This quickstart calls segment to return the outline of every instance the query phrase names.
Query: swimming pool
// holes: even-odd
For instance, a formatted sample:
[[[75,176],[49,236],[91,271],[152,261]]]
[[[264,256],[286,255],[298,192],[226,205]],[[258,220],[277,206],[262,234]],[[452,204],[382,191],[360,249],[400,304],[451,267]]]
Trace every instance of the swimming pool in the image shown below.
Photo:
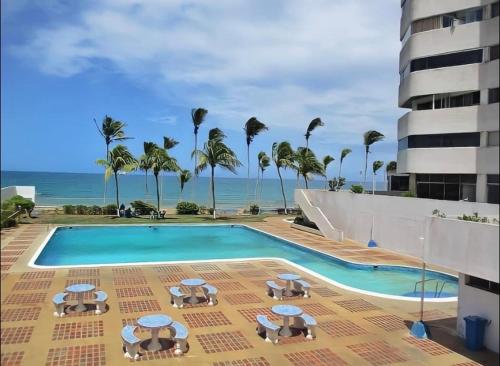
[[[36,253],[30,264],[35,267],[65,267],[149,263],[180,261],[194,261],[263,258],[283,259],[340,286],[372,294],[381,294],[399,298],[414,299],[420,295],[414,292],[415,283],[421,279],[420,269],[400,266],[356,264],[339,259],[242,225],[155,225],[127,226],[116,226],[77,226],[56,228]],[[426,271],[426,279],[431,279],[426,296],[434,298],[434,287],[437,280],[441,284],[446,281],[440,300],[456,296],[458,291],[458,282],[456,277],[435,271]]]

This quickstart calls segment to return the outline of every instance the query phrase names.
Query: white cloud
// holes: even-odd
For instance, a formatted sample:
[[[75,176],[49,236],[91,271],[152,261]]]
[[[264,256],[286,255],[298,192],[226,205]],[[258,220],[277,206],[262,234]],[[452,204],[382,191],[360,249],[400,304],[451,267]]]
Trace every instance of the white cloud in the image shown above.
[[[360,134],[370,128],[381,129],[391,140],[395,138],[397,79],[397,59],[399,47],[399,0],[317,0],[313,2],[299,0],[267,1],[203,0],[185,1],[143,0],[103,0],[91,3],[71,22],[58,18],[45,27],[37,29],[28,43],[15,46],[13,51],[36,63],[42,72],[67,78],[99,66],[99,61],[107,61],[119,72],[136,81],[147,85],[160,93],[169,90],[165,98],[183,106],[205,106],[223,127],[241,129],[233,121],[245,121],[250,115],[256,115],[272,127],[302,129],[312,118],[320,116],[327,124],[317,141],[359,142]]]

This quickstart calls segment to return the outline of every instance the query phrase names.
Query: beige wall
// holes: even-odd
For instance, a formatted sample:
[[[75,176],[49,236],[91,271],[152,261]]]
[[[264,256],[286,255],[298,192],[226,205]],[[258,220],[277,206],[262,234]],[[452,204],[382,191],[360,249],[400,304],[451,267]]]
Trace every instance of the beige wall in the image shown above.
[[[499,87],[499,60],[494,61],[481,64],[474,64],[427,70],[414,72],[407,76],[401,83],[399,89],[399,106],[402,107],[411,97],[432,94],[477,90]]]
[[[499,128],[499,103],[490,104],[466,107],[441,109],[437,110],[430,110],[412,111],[407,113],[398,120],[398,139],[411,135],[468,132],[497,131]]]
[[[397,169],[398,173],[446,174],[498,174],[499,170],[499,147],[458,147],[456,148],[429,148],[407,149],[398,152],[397,158],[398,164]]]

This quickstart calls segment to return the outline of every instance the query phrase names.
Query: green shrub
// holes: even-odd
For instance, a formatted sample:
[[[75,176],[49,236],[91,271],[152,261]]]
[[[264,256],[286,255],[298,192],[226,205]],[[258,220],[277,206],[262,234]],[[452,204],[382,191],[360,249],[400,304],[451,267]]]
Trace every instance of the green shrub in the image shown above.
[[[5,210],[11,210],[14,212],[20,209],[24,211],[31,217],[31,213],[34,209],[35,203],[29,199],[23,197],[19,195],[16,195],[7,200],[2,203],[2,209]]]
[[[116,215],[117,213],[118,208],[116,204],[109,204],[103,207],[103,213],[106,215]]]
[[[475,222],[488,223],[489,223],[489,219],[486,217],[480,217],[477,212],[474,212],[473,215],[469,215],[463,214],[462,216],[458,216],[458,218],[459,220]]]
[[[178,214],[183,215],[192,214],[197,215],[200,209],[196,203],[190,202],[179,202],[176,207],[177,213]]]
[[[253,205],[250,205],[250,213],[253,215],[258,215],[260,210],[259,206],[255,204],[251,204]]]
[[[362,185],[355,184],[357,185],[352,185],[350,189],[352,191],[350,192],[361,194],[359,193],[363,193],[364,189]]]
[[[148,203],[138,200],[137,200],[130,203],[136,214],[141,215],[149,215],[151,211],[156,211],[156,207]]]
[[[6,210],[2,209],[1,212],[0,223],[0,227],[3,228],[13,227],[17,225],[17,222],[15,217],[9,217],[12,215],[17,211],[13,210]]]
[[[64,214],[72,215],[76,213],[76,209],[75,206],[71,205],[65,205],[64,204],[63,209]]]
[[[94,206],[88,207],[88,214],[93,215],[101,215],[102,213],[102,209],[101,207],[97,205],[92,205]]]
[[[337,181],[337,178],[333,178],[333,179],[328,181],[328,186],[329,184],[330,191],[337,191],[341,189],[345,184],[346,179],[344,177],[340,177]]]
[[[76,214],[81,215],[85,215],[89,214],[89,210],[90,211],[88,207],[84,205],[77,205],[76,208]]]
[[[437,209],[435,209],[432,211],[432,215],[438,217],[442,218],[446,218],[446,214]]]
[[[402,196],[405,197],[409,197],[414,198],[417,196],[413,193],[408,191],[409,192],[404,192]]]

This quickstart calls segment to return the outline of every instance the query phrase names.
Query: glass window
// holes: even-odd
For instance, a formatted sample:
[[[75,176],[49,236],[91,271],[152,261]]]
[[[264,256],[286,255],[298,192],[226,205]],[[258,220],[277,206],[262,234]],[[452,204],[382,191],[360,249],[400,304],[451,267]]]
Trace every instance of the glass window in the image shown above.
[[[499,192],[500,194],[499,186],[500,188],[499,181],[499,175],[488,175],[487,178],[487,196],[488,194],[487,201],[489,203],[498,204],[499,202]]]
[[[441,28],[442,20],[441,21],[441,16],[433,16],[433,17],[417,20],[412,23],[412,34],[430,30],[437,29]]]
[[[466,51],[442,55],[434,56],[412,60],[411,63],[410,72],[418,71],[422,70],[439,68],[463,65],[477,63],[481,63],[483,59],[483,49],[478,49],[476,50]]]
[[[495,60],[499,58],[499,45],[495,45],[497,46],[491,46],[490,49],[490,61],[491,61]]]
[[[398,143],[398,151],[404,150],[408,149],[408,137],[406,137],[404,138],[399,140]]]
[[[468,286],[474,287],[483,290],[494,293],[498,295],[500,292],[499,283],[480,278],[468,275],[466,275],[465,278],[465,284]]]
[[[456,200],[467,200],[472,202],[475,201],[476,189],[476,175],[440,174],[432,174],[428,175],[422,174],[417,174],[416,178],[417,188],[417,197],[435,199]]]
[[[499,146],[499,138],[500,132],[498,131],[491,131],[493,132],[488,132],[488,146]]]
[[[499,2],[497,2],[491,5],[491,17],[498,17],[499,15]]]
[[[460,198],[460,185],[458,184],[445,184],[444,187],[444,198],[445,200],[449,200],[458,201]]]
[[[435,148],[458,147],[480,147],[480,135],[479,131],[474,133],[465,133],[443,134],[415,135],[411,135],[398,141],[398,149],[403,150],[409,148]]]
[[[488,103],[498,103],[499,101],[499,88],[488,89]]]

